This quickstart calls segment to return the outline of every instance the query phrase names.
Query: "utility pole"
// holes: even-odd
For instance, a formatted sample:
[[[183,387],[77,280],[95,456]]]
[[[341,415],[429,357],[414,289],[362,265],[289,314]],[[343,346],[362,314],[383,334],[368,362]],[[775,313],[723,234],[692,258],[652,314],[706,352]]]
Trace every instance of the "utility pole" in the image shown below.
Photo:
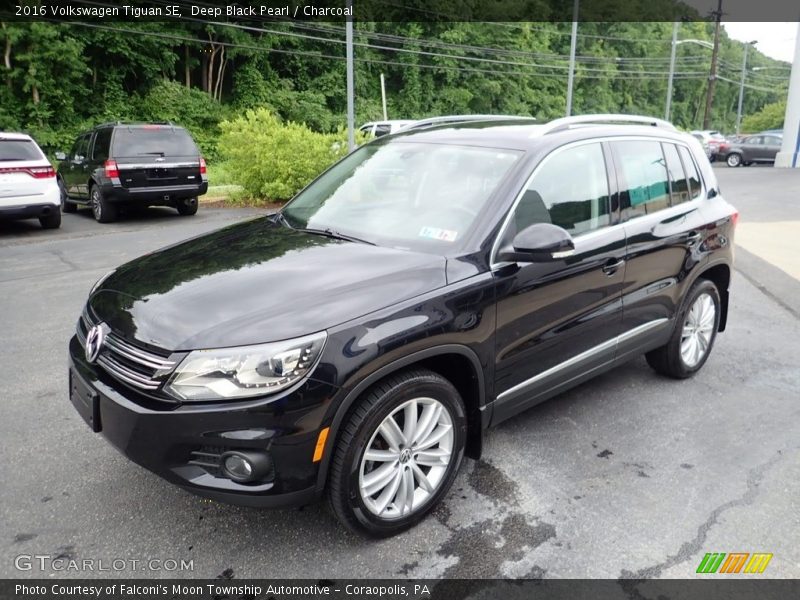
[[[573,11],[573,15],[570,52],[569,66],[568,83],[566,105],[566,116],[571,116],[572,108],[575,64],[577,38],[577,34],[579,7],[579,0],[574,0]]]
[[[669,74],[665,112],[665,120],[669,121],[670,119],[671,104],[673,89],[673,82],[675,67],[677,43],[677,38],[679,26],[679,21],[674,21],[673,26]]]
[[[756,44],[757,41],[752,41],[745,44],[743,50],[743,60],[741,74],[740,86],[738,100],[737,115],[735,132],[737,136],[739,135],[742,116],[743,99],[745,82],[747,67],[747,57],[749,46]]]
[[[348,150],[351,151],[355,148],[354,121],[354,64],[353,41],[353,24],[352,17],[347,17],[346,24],[346,79],[347,113],[348,143]],[[347,0],[347,7],[352,9],[352,0]]]
[[[386,99],[385,82],[384,74],[382,73],[380,74],[381,94],[382,99],[383,119],[384,121],[388,120],[387,107]]]
[[[717,9],[712,14],[715,20],[715,31],[710,72],[707,89],[706,101],[703,120],[703,129],[709,129],[710,127],[712,109],[717,73],[717,63],[719,47],[719,39],[722,14],[722,6],[723,0],[718,0]]]

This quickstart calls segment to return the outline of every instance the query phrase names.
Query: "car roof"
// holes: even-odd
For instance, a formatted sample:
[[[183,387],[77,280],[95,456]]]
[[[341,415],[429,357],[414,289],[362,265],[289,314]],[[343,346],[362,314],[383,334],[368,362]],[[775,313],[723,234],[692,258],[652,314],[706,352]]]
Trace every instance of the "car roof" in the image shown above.
[[[408,142],[421,142],[480,146],[528,151],[535,148],[547,141],[577,140],[631,135],[685,140],[687,136],[679,131],[649,125],[600,123],[596,124],[580,123],[550,131],[547,124],[534,124],[516,119],[510,119],[506,121],[493,120],[489,121],[471,121],[446,124],[422,129],[407,129],[379,139],[377,143]]]
[[[31,136],[26,134],[9,132],[4,132],[0,131],[0,139],[13,140],[32,140]]]

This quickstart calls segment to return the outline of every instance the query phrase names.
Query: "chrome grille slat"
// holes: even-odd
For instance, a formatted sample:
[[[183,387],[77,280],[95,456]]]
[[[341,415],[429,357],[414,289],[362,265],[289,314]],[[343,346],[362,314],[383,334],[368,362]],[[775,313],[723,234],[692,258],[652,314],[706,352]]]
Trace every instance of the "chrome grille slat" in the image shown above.
[[[118,353],[124,356],[129,360],[157,370],[171,369],[175,366],[175,362],[160,358],[155,355],[142,351],[128,344],[112,334],[108,334],[105,339],[106,345]]]
[[[102,366],[112,375],[130,384],[142,389],[151,390],[157,390],[161,383],[155,382],[143,375],[138,373],[116,361],[110,355],[104,354],[97,359],[97,363]]]
[[[97,359],[97,365],[103,368],[108,374],[126,384],[138,389],[150,392],[157,391],[161,386],[164,375],[174,369],[177,362],[127,342],[104,327],[107,331],[104,341],[104,347]],[[87,333],[93,324],[87,309],[84,309],[77,330],[78,338],[82,346],[85,346]]]

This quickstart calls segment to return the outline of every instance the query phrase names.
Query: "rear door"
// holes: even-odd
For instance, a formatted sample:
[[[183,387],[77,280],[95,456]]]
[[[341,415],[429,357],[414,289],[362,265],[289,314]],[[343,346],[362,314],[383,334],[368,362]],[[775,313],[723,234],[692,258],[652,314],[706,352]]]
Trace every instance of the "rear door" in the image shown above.
[[[116,160],[120,175],[121,186],[133,191],[150,189],[167,191],[171,188],[197,185],[201,184],[200,163],[200,154],[190,135],[185,129],[166,125],[147,125],[143,126],[116,126],[112,138],[111,157]]]
[[[622,338],[618,346],[616,358],[623,358],[664,339],[671,332],[670,323],[678,308],[683,291],[681,283],[699,259],[697,249],[702,242],[706,223],[700,209],[702,192],[698,171],[687,147],[653,139],[611,141],[619,184],[621,216],[627,239],[627,246],[623,309]]]
[[[782,139],[777,136],[767,135],[763,136],[764,144],[764,160],[769,161],[774,161],[777,154],[780,151],[782,143]]]
[[[609,186],[607,147],[595,141],[565,147],[555,151],[539,163],[511,215],[498,245],[507,244],[517,232],[532,224],[544,222],[559,225],[572,234],[575,245],[574,255],[553,262],[496,264],[493,268],[497,293],[495,388],[497,396],[494,412],[496,423],[557,392],[559,387],[589,375],[614,359],[614,339],[620,332],[622,313],[621,297],[624,274],[625,234],[612,207],[613,183]]]
[[[24,205],[28,203],[36,203],[44,194],[48,186],[53,184],[53,176],[49,162],[34,142],[29,139],[12,137],[4,138],[0,135],[0,205],[9,206]]]

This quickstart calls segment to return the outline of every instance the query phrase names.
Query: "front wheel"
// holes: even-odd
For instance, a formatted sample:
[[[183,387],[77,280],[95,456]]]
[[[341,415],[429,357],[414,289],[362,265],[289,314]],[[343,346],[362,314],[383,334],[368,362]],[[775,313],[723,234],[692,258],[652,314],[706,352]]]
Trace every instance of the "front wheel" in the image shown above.
[[[190,216],[196,214],[198,209],[198,198],[185,198],[187,199],[182,199],[177,202],[176,207],[179,214],[183,216]]]
[[[386,537],[402,532],[422,520],[439,502],[451,486],[463,457],[466,434],[466,419],[464,405],[458,392],[450,382],[434,372],[418,369],[391,376],[377,384],[362,397],[342,430],[334,451],[328,494],[331,507],[339,520],[351,530],[376,537]]]
[[[726,162],[729,167],[736,167],[740,166],[742,162],[742,158],[740,154],[732,153],[727,156]]]
[[[63,180],[59,178],[58,181],[59,193],[60,191],[61,208],[62,212],[67,213],[73,213],[77,212],[77,205],[69,201],[67,190]]]
[[[718,289],[714,283],[705,279],[699,279],[690,289],[682,308],[677,317],[675,330],[667,344],[646,354],[647,363],[657,372],[676,379],[684,379],[692,376],[702,368],[711,352],[719,325],[721,303]]]

